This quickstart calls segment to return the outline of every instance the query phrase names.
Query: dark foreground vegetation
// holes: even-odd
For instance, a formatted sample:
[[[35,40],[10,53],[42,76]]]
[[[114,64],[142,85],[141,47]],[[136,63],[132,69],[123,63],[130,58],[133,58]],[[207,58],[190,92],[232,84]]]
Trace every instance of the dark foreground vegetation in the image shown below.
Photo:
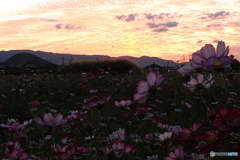
[[[164,159],[169,160],[203,160],[210,159],[210,152],[240,152],[240,97],[240,75],[238,71],[230,72],[204,71],[200,74],[194,71],[183,76],[176,71],[170,72],[150,72],[142,70],[131,62],[124,60],[118,60],[114,62],[98,60],[94,62],[85,61],[80,63],[72,63],[65,67],[61,74],[5,75],[0,75],[0,159],[53,160],[57,159],[62,160],[83,159],[90,160],[99,159],[160,160]],[[231,159],[240,157],[228,157],[214,157],[214,159]]]

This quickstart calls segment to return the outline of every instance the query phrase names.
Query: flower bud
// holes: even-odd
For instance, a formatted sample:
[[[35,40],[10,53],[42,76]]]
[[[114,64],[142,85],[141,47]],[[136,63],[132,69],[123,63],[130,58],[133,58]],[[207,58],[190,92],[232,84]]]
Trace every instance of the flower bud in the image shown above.
[[[92,124],[91,123],[87,123],[84,128],[85,128],[87,132],[91,132],[92,130]]]
[[[148,110],[144,108],[138,107],[137,110],[137,116],[141,119],[143,119],[147,113]]]
[[[210,120],[213,121],[214,120],[216,115],[216,111],[212,108],[207,108],[207,114]]]

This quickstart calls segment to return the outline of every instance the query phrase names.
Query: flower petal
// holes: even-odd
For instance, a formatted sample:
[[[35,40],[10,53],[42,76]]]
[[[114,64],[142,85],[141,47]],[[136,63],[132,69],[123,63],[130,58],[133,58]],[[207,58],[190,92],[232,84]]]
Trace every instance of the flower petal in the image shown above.
[[[63,120],[63,116],[60,114],[59,114],[54,118],[53,122],[54,124],[57,123],[61,122]]]
[[[212,56],[215,56],[215,51],[214,47],[210,44],[207,44],[203,47],[202,48],[200,51],[201,51],[201,55],[206,59],[207,59]]]
[[[197,78],[197,82],[200,84],[202,84],[204,80],[204,76],[202,74],[198,74]]]
[[[192,54],[192,61],[195,63],[200,65],[202,63],[200,62],[206,59],[201,55],[202,54],[198,51]]]
[[[149,86],[150,87],[151,87],[155,84],[157,77],[156,73],[152,71],[150,71],[146,76],[147,82]]]
[[[145,103],[149,95],[149,93],[147,92],[141,92],[143,93],[138,93],[134,94],[133,98],[135,99],[133,100],[139,103]]]
[[[46,123],[51,122],[52,122],[54,118],[52,114],[53,113],[46,113],[43,118],[45,122],[48,122]]]
[[[35,117],[34,120],[35,122],[41,125],[46,125],[46,123],[42,121],[42,119],[38,117]]]
[[[149,87],[147,82],[143,81],[140,81],[137,88],[137,92],[141,93],[142,92],[148,92],[149,91]]]
[[[224,55],[225,53],[225,43],[223,41],[219,41],[217,46],[217,50],[216,57],[220,57]]]
[[[191,61],[189,62],[192,68],[193,67],[195,69],[200,68],[203,66],[200,64],[195,63],[193,60],[189,60]]]

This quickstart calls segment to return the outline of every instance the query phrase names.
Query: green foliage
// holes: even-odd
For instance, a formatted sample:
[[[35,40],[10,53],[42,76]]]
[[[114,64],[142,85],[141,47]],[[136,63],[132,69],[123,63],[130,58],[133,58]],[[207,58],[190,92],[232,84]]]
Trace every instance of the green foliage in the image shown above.
[[[89,72],[93,72],[100,68],[106,71],[112,72],[125,73],[129,71],[133,68],[137,68],[139,71],[141,68],[138,64],[133,61],[132,61],[128,59],[118,58],[116,59],[105,59],[89,60],[73,61],[68,64],[65,66],[63,68],[61,72],[64,73],[76,73]]]

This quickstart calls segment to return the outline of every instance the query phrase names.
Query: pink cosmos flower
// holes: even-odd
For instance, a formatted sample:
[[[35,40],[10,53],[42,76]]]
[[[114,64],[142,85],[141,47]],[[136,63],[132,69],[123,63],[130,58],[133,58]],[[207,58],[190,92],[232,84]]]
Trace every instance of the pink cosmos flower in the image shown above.
[[[166,132],[162,134],[159,134],[158,140],[159,139],[161,141],[163,141],[167,139],[170,139],[172,136],[172,132]]]
[[[44,137],[45,140],[49,140],[53,137],[50,135],[48,135]]]
[[[120,141],[118,140],[123,141],[125,140],[125,129],[123,129],[119,128],[119,130],[114,132],[113,133],[109,135],[107,139],[111,141]]]
[[[61,160],[69,160],[74,157],[77,153],[77,146],[73,145],[69,146],[67,145],[61,148],[59,153],[58,154],[58,159]]]
[[[233,61],[234,55],[228,56],[229,50],[229,46],[225,47],[225,43],[223,41],[219,41],[217,47],[216,52],[215,49],[211,44],[206,44],[201,50],[196,52],[192,55],[192,59],[190,60],[190,64],[194,69],[199,68],[212,69],[223,68],[227,65],[231,64]]]
[[[105,70],[101,68],[97,68],[99,69],[95,70],[95,72],[99,72],[100,71],[101,72]]]
[[[182,67],[177,70],[181,75],[184,75],[194,70],[194,68],[189,64],[191,63],[188,63],[186,64]]]
[[[87,103],[97,98],[97,96],[91,96],[85,99],[84,100],[84,101],[82,102]]]
[[[198,144],[199,140],[206,138],[208,136],[205,134],[197,134],[198,129],[202,126],[202,123],[200,122],[198,123],[194,123],[192,128],[182,128],[182,132],[180,134],[179,133],[175,139],[177,141],[182,142],[187,145],[192,147],[196,147]]]
[[[197,131],[202,125],[202,123],[200,122],[198,123],[194,123],[192,128],[188,129],[189,128],[182,128],[181,138],[182,137],[187,137],[191,136],[192,133]]]
[[[98,92],[98,89],[94,89],[96,90],[89,90],[89,93],[94,93]]]
[[[14,131],[12,132],[19,131],[21,129],[25,129],[27,125],[29,125],[32,121],[32,119],[28,121],[24,121],[23,124],[21,124],[17,121],[19,120],[13,119],[8,119],[7,121],[9,122],[6,124],[0,124],[0,127],[8,128],[9,131]]]
[[[67,119],[63,119],[63,115],[59,114],[55,117],[51,114],[53,113],[46,113],[45,115],[44,113],[43,120],[41,118],[37,117],[34,118],[34,121],[41,125],[51,126],[54,127],[65,124],[67,123]]]
[[[200,90],[204,88],[208,88],[213,84],[214,80],[212,74],[209,75],[205,81],[204,80],[204,76],[202,74],[198,74],[197,79],[193,78],[186,84],[184,83],[183,85],[191,91],[193,92],[197,89]]]
[[[9,160],[17,160],[15,159],[20,160],[27,160],[29,155],[28,153],[23,151],[19,149],[15,149],[11,151],[8,155]]]
[[[35,107],[41,104],[39,101],[33,101],[29,103],[34,107]]]
[[[13,133],[12,138],[16,139],[17,140],[22,141],[29,142],[28,136],[26,132],[24,131],[19,131],[15,133]]]
[[[213,124],[214,126],[218,126],[222,124],[227,124],[227,122],[231,123],[232,121],[236,119],[240,116],[239,113],[239,109],[234,107],[228,110],[227,107],[223,106],[225,107],[221,107],[220,106],[219,111],[220,112],[216,113],[215,121],[214,119]]]
[[[206,143],[202,144],[201,145],[197,147],[198,151],[198,153],[202,154],[203,153],[208,153],[215,147],[222,147],[226,141],[226,140],[230,138],[228,135],[228,134],[215,130],[213,131],[208,131],[206,134],[209,136],[206,139]]]
[[[10,142],[7,142],[6,146],[5,153],[9,153],[11,151],[15,149],[19,149],[20,151],[21,145],[18,141],[17,141],[13,143],[14,142],[8,141]]]
[[[159,72],[155,72],[151,71],[146,75],[147,82],[145,81],[140,81],[137,88],[137,93],[133,95],[134,101],[135,101],[139,103],[145,103],[147,99],[150,94],[154,94],[156,91],[162,89],[159,86],[163,81],[165,78],[161,75],[159,75]]]
[[[82,154],[84,155],[88,154],[88,149],[84,147],[77,147],[77,151]]]
[[[135,153],[136,151],[136,149],[132,147],[134,146],[129,145],[125,145],[122,141],[119,141],[115,142],[111,145],[109,146],[104,147],[106,148],[100,148],[99,150],[105,158],[106,157],[111,157],[120,158],[124,156],[124,155],[128,155],[132,153]]]
[[[115,106],[123,108],[130,106],[133,102],[132,100],[124,100],[120,101],[115,101],[114,104]]]
[[[240,118],[236,119],[231,122],[228,122],[227,120],[226,124],[223,123],[218,126],[219,129],[222,130],[230,130],[236,133],[238,133],[240,130]]]
[[[184,158],[184,153],[182,149],[175,149],[174,152],[170,152],[169,157],[168,157],[164,160],[183,160]]]
[[[219,69],[223,68],[228,65],[232,63],[233,61],[233,57],[234,59],[233,55],[229,57],[228,56],[216,57],[211,57],[206,60],[207,61],[202,61],[202,64],[203,68],[208,69]]]
[[[101,109],[102,109],[104,104],[108,102],[112,97],[111,95],[109,96],[104,99],[99,101],[91,102],[90,104],[86,105],[83,106],[83,109],[86,109],[94,107],[100,110]]]

